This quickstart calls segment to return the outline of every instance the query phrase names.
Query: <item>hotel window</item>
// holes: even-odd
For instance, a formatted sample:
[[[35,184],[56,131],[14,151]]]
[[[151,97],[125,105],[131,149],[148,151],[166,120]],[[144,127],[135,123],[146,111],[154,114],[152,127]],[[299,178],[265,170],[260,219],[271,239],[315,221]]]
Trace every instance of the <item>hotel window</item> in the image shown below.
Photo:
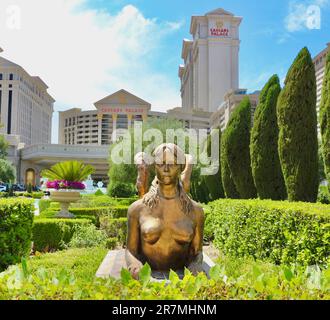
[[[65,127],[69,126],[68,125],[68,119],[65,119]]]
[[[0,80],[3,80],[3,75],[4,74],[0,73]]]
[[[14,77],[12,73],[11,75],[10,73],[9,80],[13,80]]]
[[[11,134],[11,118],[12,114],[11,116],[12,110],[12,90],[9,91],[8,106],[8,110],[7,127],[7,134]]]

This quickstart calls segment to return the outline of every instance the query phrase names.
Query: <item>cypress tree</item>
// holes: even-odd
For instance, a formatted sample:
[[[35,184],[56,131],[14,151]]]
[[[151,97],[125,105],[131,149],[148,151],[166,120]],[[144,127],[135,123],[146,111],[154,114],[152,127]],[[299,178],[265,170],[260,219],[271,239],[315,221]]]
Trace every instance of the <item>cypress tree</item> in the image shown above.
[[[226,152],[230,171],[236,188],[241,198],[246,199],[256,198],[257,194],[256,189],[254,185],[251,168],[250,151],[249,147],[250,143],[251,119],[251,104],[249,98],[245,97],[233,112],[228,124],[226,131]]]
[[[254,123],[251,132],[250,150],[252,173],[258,196],[261,199],[284,200],[286,197],[286,190],[278,153],[278,130],[276,109],[277,101],[281,89],[279,79],[277,75],[273,75],[264,87],[260,95],[259,103],[254,116]]]
[[[224,198],[224,192],[221,179],[221,167],[220,158],[219,160],[218,166],[218,171],[216,174],[212,175],[205,176],[204,178],[206,186],[209,192],[209,196],[210,200],[216,200],[220,198]],[[211,157],[211,149],[212,137],[213,135],[218,134],[218,138],[219,144],[215,147],[219,148],[219,157],[221,153],[220,147],[221,143],[221,132],[220,128],[217,128],[217,131],[211,131],[211,133],[208,137],[207,144],[207,152],[209,157]]]
[[[326,175],[328,182],[330,182],[330,51],[327,56],[322,92],[320,108],[320,124],[322,139],[322,148],[323,158]],[[330,191],[330,184],[327,185]]]
[[[232,199],[237,199],[241,198],[236,188],[229,168],[227,154],[226,150],[227,148],[227,140],[226,133],[227,129],[223,132],[220,145],[220,156],[221,168],[220,166],[221,172],[221,178],[222,184],[224,191],[226,197]]]
[[[279,132],[279,155],[289,200],[292,201],[298,201],[315,202],[317,198],[318,188],[318,151],[317,128],[316,97],[316,87],[315,68],[308,50],[305,46],[300,52],[294,61],[287,74],[284,88],[280,94],[278,100],[277,109]]]

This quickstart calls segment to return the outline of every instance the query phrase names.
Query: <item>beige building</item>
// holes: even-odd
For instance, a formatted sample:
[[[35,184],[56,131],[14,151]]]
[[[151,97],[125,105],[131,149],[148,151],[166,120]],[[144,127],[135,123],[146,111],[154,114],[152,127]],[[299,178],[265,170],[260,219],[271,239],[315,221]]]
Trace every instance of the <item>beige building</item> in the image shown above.
[[[153,118],[170,118],[182,121],[186,128],[196,128],[194,129],[204,128],[209,129],[209,114],[204,112],[182,112],[182,108],[170,109],[167,113],[151,111],[151,104],[136,96],[122,89],[102,99],[94,104],[95,108],[94,110],[81,111],[83,109],[75,108],[59,112],[59,144],[74,145],[107,145],[111,144],[113,132],[115,128],[120,134],[120,129],[127,129],[133,125],[135,121],[146,121]]]
[[[29,145],[40,143],[51,143],[51,134],[53,107],[55,101],[47,92],[47,86],[40,77],[30,75],[20,66],[0,56],[0,116],[2,127],[0,133],[7,135],[18,135],[20,142]]]
[[[316,102],[317,110],[317,114],[319,120],[319,114],[321,98],[323,81],[324,76],[325,72],[326,57],[328,52],[330,51],[330,43],[328,43],[326,48],[319,53],[313,60],[315,68],[316,75],[317,95],[317,104]],[[320,132],[320,126],[318,123],[318,132]]]
[[[252,117],[251,122],[253,119],[254,113],[259,101],[259,97],[260,91],[253,92],[255,93],[247,94],[247,89],[239,89],[237,90],[232,90],[226,93],[224,97],[224,101],[216,112],[213,113],[211,117],[210,122],[212,128],[221,128],[221,131],[224,131],[228,123],[230,116],[235,109],[243,99],[247,96],[249,97],[251,104],[251,109]]]
[[[195,110],[212,113],[215,112],[224,100],[224,95],[230,90],[234,90],[239,88],[239,28],[242,18],[233,15],[233,14],[222,9],[218,9],[201,16],[192,16],[191,21],[190,30],[193,40],[183,40],[182,53],[182,57],[184,64],[179,66],[179,77],[181,81],[181,94],[183,110],[189,112]]]

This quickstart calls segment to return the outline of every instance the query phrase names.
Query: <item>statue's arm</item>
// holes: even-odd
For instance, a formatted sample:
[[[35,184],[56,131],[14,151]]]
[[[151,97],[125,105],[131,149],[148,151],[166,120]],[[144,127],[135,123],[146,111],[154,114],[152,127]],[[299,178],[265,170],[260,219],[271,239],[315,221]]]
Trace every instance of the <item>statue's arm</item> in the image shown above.
[[[143,266],[141,262],[138,258],[139,252],[138,254],[140,239],[139,214],[138,207],[133,204],[128,210],[128,224],[127,243],[127,247],[125,253],[125,257],[128,270],[129,270],[134,278],[137,278],[140,270]]]
[[[195,208],[196,220],[195,234],[191,244],[191,260],[188,266],[188,268],[192,273],[196,275],[198,273],[203,271],[202,267],[203,259],[203,240],[204,220],[204,216],[203,209],[199,207]]]

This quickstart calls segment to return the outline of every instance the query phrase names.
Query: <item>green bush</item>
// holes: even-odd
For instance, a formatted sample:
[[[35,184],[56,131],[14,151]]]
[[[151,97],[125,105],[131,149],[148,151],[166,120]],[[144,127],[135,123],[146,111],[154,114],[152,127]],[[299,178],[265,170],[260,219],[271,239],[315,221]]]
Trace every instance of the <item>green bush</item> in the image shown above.
[[[79,224],[74,226],[73,235],[68,245],[68,247],[77,248],[84,248],[102,246],[100,247],[105,247],[107,242],[107,237],[104,231],[103,230],[99,230],[92,224]]]
[[[106,248],[111,250],[115,249],[118,243],[118,239],[115,237],[111,237],[113,238],[107,238],[106,243]]]
[[[108,191],[109,195],[113,197],[130,197],[137,193],[136,192],[134,185],[130,183],[115,181],[117,182],[114,182],[110,183]]]
[[[99,189],[93,194],[96,196],[101,196],[105,194]]]
[[[330,182],[330,53],[328,53],[327,56],[325,71],[323,83],[322,93],[320,107],[320,126],[322,138],[322,149],[324,165],[328,181]],[[329,189],[330,191],[330,184]]]
[[[320,185],[318,194],[318,198],[317,202],[319,202],[325,204],[330,204],[330,193],[327,187],[325,186],[321,186]]]
[[[266,200],[219,200],[209,204],[209,213],[206,220],[206,230],[211,230],[214,236],[214,244],[227,255],[238,256],[251,256],[257,259],[269,260],[277,264],[282,263],[286,264],[295,263],[306,265],[321,264],[326,264],[330,253],[330,206],[319,204],[282,202]]]
[[[4,270],[9,265],[17,263],[23,257],[29,254],[31,247],[32,223],[33,225],[34,212],[33,201],[25,199],[0,199],[0,271]]]
[[[65,245],[69,243],[73,235],[74,231],[76,225],[89,224],[92,222],[87,219],[53,219],[49,218],[43,219],[35,219],[33,226],[33,249],[40,252],[45,251],[47,252],[65,248]]]
[[[250,150],[252,173],[259,199],[286,200],[287,195],[278,153],[278,131],[276,108],[278,96],[281,90],[279,79],[277,75],[273,75],[264,87],[260,95],[259,103],[254,114],[254,123],[251,132]]]
[[[102,216],[101,218],[100,216],[100,228],[106,232],[108,238],[117,238],[119,243],[122,245],[126,245],[127,231],[127,218],[110,218],[106,216]]]
[[[172,300],[176,299],[185,300],[319,300],[330,300],[330,276],[329,269],[321,270],[316,266],[305,268],[299,267],[275,266],[246,259],[221,259],[217,265],[210,270],[210,280],[200,273],[196,278],[186,271],[184,279],[180,281],[175,273],[171,271],[169,283],[150,281],[151,270],[146,264],[140,272],[140,280],[133,280],[129,273],[123,269],[120,279],[95,279],[95,274],[106,253],[106,249],[98,248],[85,248],[83,249],[72,249],[50,254],[41,255],[25,261],[20,265],[13,266],[0,276],[0,299],[41,300],[146,300]]]
[[[225,197],[221,179],[221,161],[219,161],[218,166],[218,170],[216,174],[212,175],[205,176],[204,178],[206,185],[207,188],[209,192],[209,196],[211,200],[216,200],[220,198],[224,198]],[[219,150],[219,156],[220,158],[221,150],[221,129],[217,127],[217,131],[211,131],[211,135],[208,135],[207,144],[207,151],[208,157],[212,157],[211,151],[212,141],[218,141],[218,145],[217,146]],[[214,136],[218,134],[218,137]]]
[[[33,192],[32,184],[30,182],[27,187],[27,193],[30,194]]]
[[[317,127],[316,98],[316,81],[314,64],[307,48],[303,48],[298,55],[289,70],[285,80],[285,85],[279,96],[277,106],[277,114],[279,130],[279,142],[278,144],[280,160],[289,201],[297,201],[316,202],[319,184],[318,171],[318,150]]]
[[[228,162],[227,151],[228,142],[227,137],[227,129],[225,129],[222,135],[220,152],[221,172],[221,178],[224,191],[226,197],[228,198],[235,199],[239,199],[240,197],[235,185],[233,179],[229,166]]]
[[[52,200],[46,199],[40,199],[39,203],[38,204],[39,208],[39,212],[41,213],[45,210],[46,210],[50,207],[51,201]]]

